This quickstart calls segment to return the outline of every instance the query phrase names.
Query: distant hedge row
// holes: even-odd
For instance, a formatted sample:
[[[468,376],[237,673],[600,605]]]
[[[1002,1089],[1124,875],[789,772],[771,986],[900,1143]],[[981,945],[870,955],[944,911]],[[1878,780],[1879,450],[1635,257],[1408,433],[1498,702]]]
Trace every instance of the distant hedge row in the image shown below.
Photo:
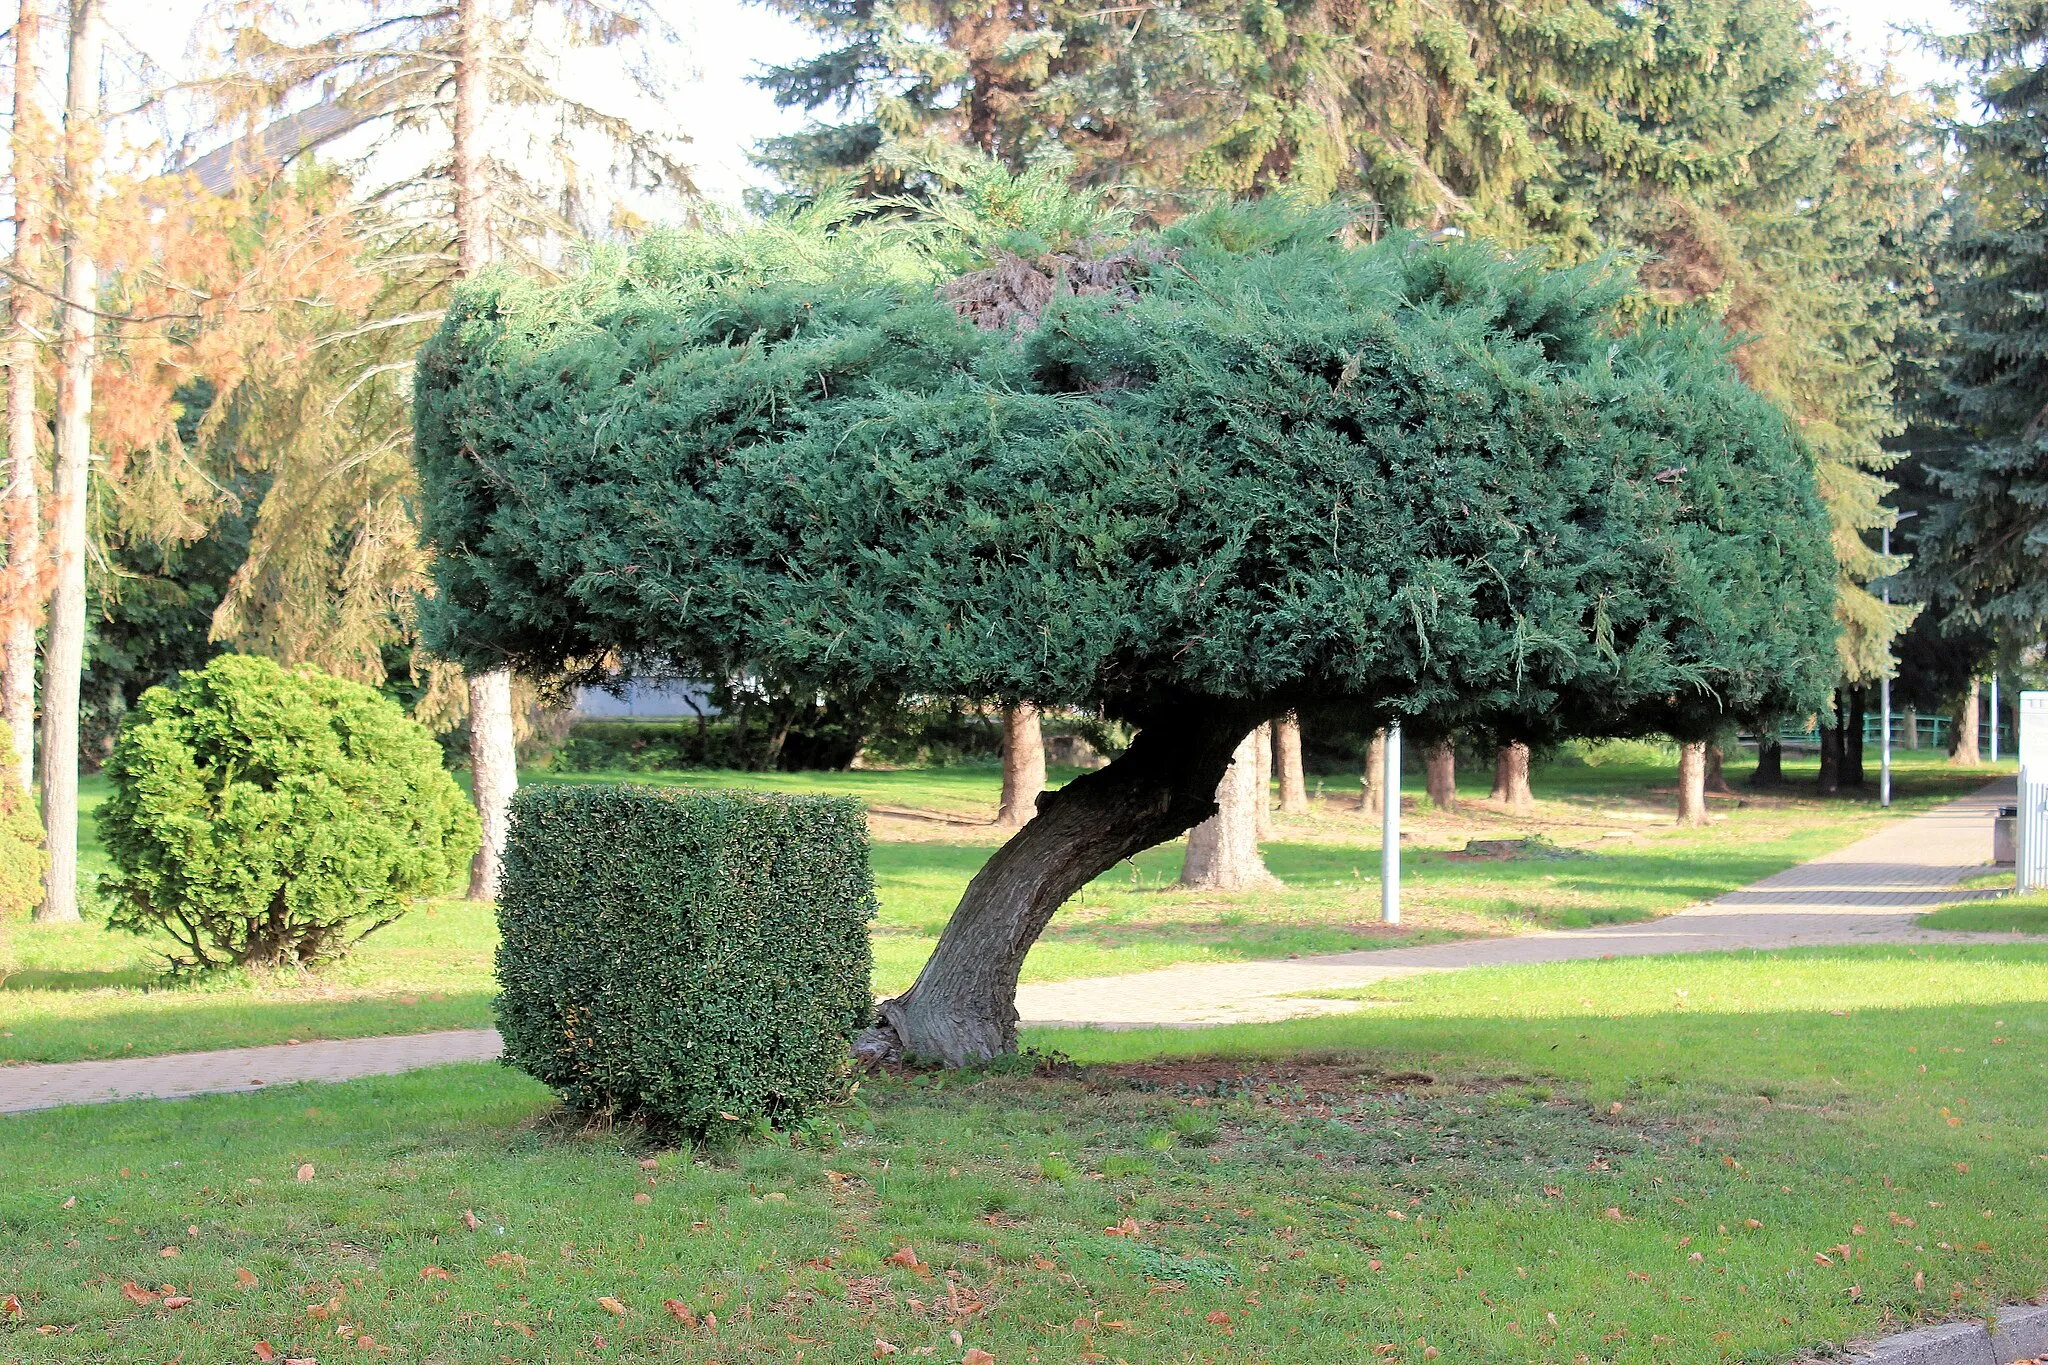
[[[700,1134],[736,1122],[791,1122],[845,1091],[849,1036],[871,1014],[869,923],[875,911],[863,807],[851,799],[695,792],[609,785],[527,788],[515,800],[499,903],[498,1020],[507,1059],[557,1090],[570,1106]]]

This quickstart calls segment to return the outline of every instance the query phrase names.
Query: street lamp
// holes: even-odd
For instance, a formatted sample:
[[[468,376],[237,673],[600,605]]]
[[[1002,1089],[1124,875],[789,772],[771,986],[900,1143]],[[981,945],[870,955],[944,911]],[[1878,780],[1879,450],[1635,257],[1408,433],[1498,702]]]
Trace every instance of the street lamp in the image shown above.
[[[1880,806],[1888,809],[1891,799],[1892,753],[1891,678],[1891,662],[1888,658],[1887,669],[1881,679],[1881,747]],[[1917,512],[1907,511],[1898,513],[1882,530],[1882,553],[1889,559],[1892,526],[1914,516]],[[1881,591],[1885,606],[1890,606],[1889,573]]]

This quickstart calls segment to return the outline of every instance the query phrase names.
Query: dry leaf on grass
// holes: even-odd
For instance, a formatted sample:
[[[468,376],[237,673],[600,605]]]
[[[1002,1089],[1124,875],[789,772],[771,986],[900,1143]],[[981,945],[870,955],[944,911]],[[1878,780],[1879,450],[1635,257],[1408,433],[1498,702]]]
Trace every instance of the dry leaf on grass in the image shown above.
[[[481,1227],[481,1221],[472,1210],[465,1209],[461,1215],[463,1223],[469,1230],[474,1231]]]
[[[121,1292],[129,1301],[139,1306],[146,1306],[156,1301],[162,1295],[143,1288],[131,1280],[122,1285]]]
[[[422,1268],[419,1273],[419,1278],[423,1281],[440,1280],[444,1281],[451,1278],[450,1272],[438,1266],[429,1265]]]
[[[910,1269],[916,1269],[920,1263],[912,1247],[904,1246],[885,1258],[885,1263],[896,1265]]]
[[[279,1354],[267,1340],[260,1340],[255,1343],[253,1348],[256,1358],[267,1365],[279,1359]]]
[[[296,1169],[296,1180],[301,1183],[311,1182],[315,1176],[315,1166],[311,1163],[303,1163]]]
[[[963,1357],[961,1365],[995,1365],[996,1357],[991,1353],[979,1348],[969,1348]]]
[[[193,1302],[192,1296],[183,1295],[173,1295],[164,1297],[163,1304],[165,1308],[174,1310],[183,1308]]]
[[[901,1349],[897,1346],[877,1336],[874,1342],[873,1354],[875,1358],[881,1358],[895,1354]]]
[[[663,1306],[670,1315],[687,1327],[694,1327],[698,1325],[697,1315],[689,1305],[677,1299],[671,1298],[664,1300]]]
[[[237,1268],[234,1273],[239,1286],[246,1288],[256,1287],[259,1283],[258,1277],[245,1268]]]
[[[622,1302],[612,1296],[601,1296],[596,1300],[600,1306],[617,1316],[625,1316],[628,1310]]]

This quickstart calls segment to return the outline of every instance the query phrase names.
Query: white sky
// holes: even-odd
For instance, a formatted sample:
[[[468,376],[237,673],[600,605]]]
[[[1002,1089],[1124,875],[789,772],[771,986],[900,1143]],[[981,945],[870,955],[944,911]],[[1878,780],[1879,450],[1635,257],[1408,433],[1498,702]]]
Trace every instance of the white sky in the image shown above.
[[[717,201],[736,205],[745,187],[764,183],[765,176],[747,162],[747,153],[759,139],[795,130],[804,123],[801,115],[776,109],[768,93],[745,79],[766,65],[787,61],[816,50],[816,40],[794,22],[746,0],[657,0],[668,8],[684,42],[672,117],[693,141],[689,151],[701,190]],[[1961,26],[1960,18],[1951,0],[1819,0],[1819,8],[1836,22],[1850,47],[1873,64],[1891,50],[1902,73],[1915,84],[1954,78],[1896,30],[1918,23],[1950,32]],[[202,0],[110,0],[109,20],[119,36],[166,68],[182,69],[192,46]]]

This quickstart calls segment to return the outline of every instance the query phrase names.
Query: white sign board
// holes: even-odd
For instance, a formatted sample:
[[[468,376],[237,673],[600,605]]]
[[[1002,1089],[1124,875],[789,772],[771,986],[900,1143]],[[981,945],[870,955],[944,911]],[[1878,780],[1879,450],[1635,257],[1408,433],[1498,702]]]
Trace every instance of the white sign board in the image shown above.
[[[2016,835],[2016,888],[2023,891],[2048,887],[2048,691],[2023,691],[2020,696],[2019,717],[2019,793]]]

